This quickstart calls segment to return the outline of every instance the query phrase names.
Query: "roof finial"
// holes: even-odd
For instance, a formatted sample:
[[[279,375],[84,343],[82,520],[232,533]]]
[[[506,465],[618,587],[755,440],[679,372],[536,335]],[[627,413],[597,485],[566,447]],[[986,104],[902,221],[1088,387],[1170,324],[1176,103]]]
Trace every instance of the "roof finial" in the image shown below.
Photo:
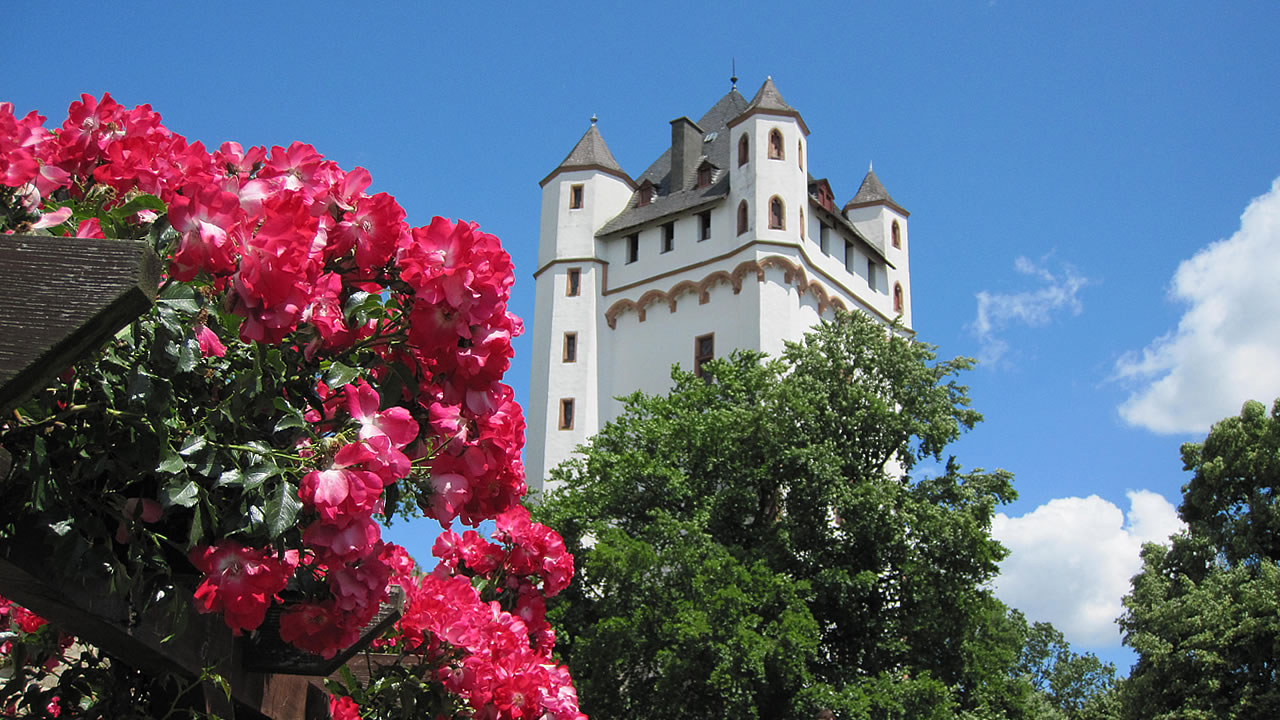
[[[873,162],[869,160],[868,173],[872,173],[873,171]]]
[[[736,58],[731,58],[732,65],[731,84],[731,90],[736,90],[736,84],[738,80],[736,73]]]
[[[597,122],[598,118],[594,112],[590,119],[591,124],[594,126]]]

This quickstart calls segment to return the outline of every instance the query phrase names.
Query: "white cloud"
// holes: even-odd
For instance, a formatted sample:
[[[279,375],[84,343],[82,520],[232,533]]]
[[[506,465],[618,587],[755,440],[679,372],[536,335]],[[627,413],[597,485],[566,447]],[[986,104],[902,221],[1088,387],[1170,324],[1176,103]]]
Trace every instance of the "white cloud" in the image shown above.
[[[977,293],[977,315],[970,327],[981,344],[979,359],[988,364],[996,363],[1009,349],[1008,343],[998,334],[1014,325],[1040,327],[1049,324],[1054,313],[1066,309],[1076,316],[1084,309],[1077,292],[1090,282],[1076,273],[1073,267],[1066,265],[1060,274],[1056,274],[1024,257],[1015,259],[1015,268],[1019,273],[1037,278],[1041,284],[1037,289],[1014,293],[994,293],[984,290]]]
[[[993,536],[1011,550],[994,585],[995,594],[1005,603],[1024,612],[1030,621],[1049,621],[1062,632],[1073,645],[1090,647],[1119,646],[1120,636],[1115,620],[1122,612],[1121,598],[1130,590],[1130,579],[1141,568],[1140,549],[1145,542],[1167,542],[1168,537],[1183,528],[1173,505],[1162,496],[1151,491],[1129,491],[1130,507],[1127,518],[1118,506],[1095,495],[1054,499],[1023,516],[1010,518],[999,512],[993,522]]]
[[[1280,394],[1280,178],[1275,179],[1269,192],[1253,200],[1242,215],[1240,229],[1227,239],[1215,242],[1180,264],[1173,278],[1170,296],[1189,305],[1176,330],[1156,339],[1139,353],[1129,352],[1116,363],[1117,377],[1144,382],[1119,408],[1126,422],[1160,433],[1203,433],[1218,419],[1237,414],[1245,400],[1256,399],[1268,404]]]

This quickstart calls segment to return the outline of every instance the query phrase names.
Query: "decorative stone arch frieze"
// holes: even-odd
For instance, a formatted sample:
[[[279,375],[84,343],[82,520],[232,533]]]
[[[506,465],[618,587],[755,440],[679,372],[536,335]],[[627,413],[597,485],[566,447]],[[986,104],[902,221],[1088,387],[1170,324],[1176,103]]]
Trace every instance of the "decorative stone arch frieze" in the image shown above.
[[[817,302],[819,316],[829,309],[847,310],[846,303],[838,296],[834,297],[824,286],[809,279],[802,266],[783,256],[771,255],[763,258],[743,261],[731,271],[718,270],[709,274],[700,281],[682,280],[666,291],[655,289],[648,290],[637,300],[621,299],[609,307],[604,316],[610,329],[616,329],[616,320],[621,314],[631,310],[637,311],[639,322],[646,321],[646,308],[655,302],[666,301],[670,312],[676,312],[680,295],[696,292],[700,305],[710,302],[710,289],[720,284],[730,284],[735,295],[740,293],[748,273],[754,273],[758,282],[764,282],[767,269],[777,269],[783,273],[783,284],[795,286],[799,295],[810,293]]]

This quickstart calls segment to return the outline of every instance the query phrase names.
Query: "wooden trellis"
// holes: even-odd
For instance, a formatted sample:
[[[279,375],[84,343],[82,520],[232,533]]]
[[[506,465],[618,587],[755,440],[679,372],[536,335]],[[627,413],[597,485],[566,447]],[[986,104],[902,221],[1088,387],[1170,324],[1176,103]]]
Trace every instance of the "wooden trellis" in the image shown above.
[[[168,619],[157,614],[135,617],[125,601],[107,591],[111,579],[104,573],[62,579],[49,572],[49,528],[32,523],[7,541],[0,541],[0,593],[116,658],[148,673],[175,672],[194,679],[210,666],[231,684],[231,699],[210,682],[203,689],[205,709],[224,718],[267,718],[271,720],[306,720],[329,717],[328,696],[316,676],[327,675],[399,617],[399,604],[382,610],[357,646],[330,662],[271,650],[258,639],[234,638],[219,616],[192,613],[183,630],[172,637]],[[80,238],[0,235],[0,413],[7,413],[150,308],[155,301],[162,263],[145,242]],[[12,459],[0,448],[0,483],[8,477]]]

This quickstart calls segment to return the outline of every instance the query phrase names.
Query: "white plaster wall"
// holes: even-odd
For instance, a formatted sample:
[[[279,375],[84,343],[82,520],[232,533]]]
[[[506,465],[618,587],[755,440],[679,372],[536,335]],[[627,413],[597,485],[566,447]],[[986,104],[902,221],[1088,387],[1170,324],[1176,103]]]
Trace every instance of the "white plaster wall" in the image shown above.
[[[593,256],[595,251],[594,233],[606,222],[618,214],[626,205],[632,194],[631,188],[619,177],[593,170],[562,171],[542,187],[542,199],[538,264],[540,268],[556,258],[579,258]],[[584,189],[583,208],[570,209],[571,186],[582,183]]]
[[[670,368],[678,363],[685,372],[693,370],[694,338],[709,333],[715,333],[715,357],[725,357],[735,348],[758,349],[758,330],[759,287],[753,276],[736,295],[728,282],[709,289],[709,302],[700,305],[697,293],[681,294],[674,314],[664,301],[647,306],[644,322],[634,310],[618,316],[615,329],[604,329],[609,338],[601,344],[607,348],[601,363],[607,368],[603,374],[601,388],[601,422],[607,422],[620,414],[624,404],[614,398],[639,390],[648,393],[663,393],[671,388]]]

